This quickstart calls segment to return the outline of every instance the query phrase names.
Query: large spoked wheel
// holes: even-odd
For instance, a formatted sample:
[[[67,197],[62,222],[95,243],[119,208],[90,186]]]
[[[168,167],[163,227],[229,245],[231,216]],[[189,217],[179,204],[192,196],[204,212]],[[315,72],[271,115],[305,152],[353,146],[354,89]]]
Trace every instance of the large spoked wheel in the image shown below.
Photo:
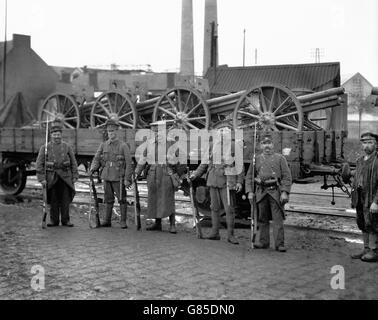
[[[79,109],[77,104],[75,100],[70,96],[66,94],[60,93],[54,93],[45,99],[40,112],[39,119],[41,126],[45,127],[47,122],[50,122],[56,120],[61,120],[64,128],[71,129],[78,129],[80,126],[80,118]]]
[[[95,129],[100,128],[104,128],[105,124],[108,119],[112,119],[117,120],[122,128],[135,129],[137,124],[137,112],[134,104],[130,98],[128,94],[118,91],[110,91],[102,94],[98,97],[93,106],[91,112],[90,118],[91,128]]]
[[[162,120],[167,122],[167,126],[182,129],[209,129],[210,115],[208,107],[206,103],[201,96],[200,93],[192,89],[182,87],[178,87],[168,91],[160,97],[154,108],[153,119],[154,122]]]
[[[7,158],[4,158],[2,164],[3,170],[0,179],[0,186],[4,193],[8,195],[17,195],[21,193],[24,189],[26,184],[27,177],[26,172],[25,165],[12,160]]]
[[[284,130],[295,131],[299,131],[303,130],[303,113],[301,105],[294,93],[284,86],[273,84],[267,84],[255,87],[247,91],[239,100],[234,110],[233,119],[233,123],[234,129],[254,128],[257,124],[258,129],[266,131],[279,131]]]

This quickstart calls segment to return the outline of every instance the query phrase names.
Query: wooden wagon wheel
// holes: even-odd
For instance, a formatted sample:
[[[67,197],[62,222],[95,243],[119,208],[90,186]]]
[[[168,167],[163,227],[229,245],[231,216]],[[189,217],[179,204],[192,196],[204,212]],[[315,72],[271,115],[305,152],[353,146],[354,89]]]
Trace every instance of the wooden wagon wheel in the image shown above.
[[[107,120],[112,119],[117,120],[122,128],[135,129],[137,124],[137,112],[134,104],[127,93],[124,93],[120,91],[109,91],[100,95],[95,102],[91,110],[90,121],[92,129],[104,127]]]
[[[154,122],[161,120],[167,121],[168,126],[183,129],[208,129],[210,122],[210,113],[207,104],[202,98],[200,93],[192,89],[181,87],[176,87],[176,88],[169,90],[162,95],[156,104],[154,109],[153,118]]]
[[[25,167],[25,165],[16,160],[14,161],[8,158],[4,158],[2,162],[3,171],[0,177],[0,186],[4,193],[8,195],[17,195],[21,193],[25,187],[27,178]]]
[[[77,104],[75,100],[69,95],[62,93],[54,93],[47,97],[44,102],[42,106],[41,111],[39,115],[39,120],[42,127],[46,126],[46,122],[50,122],[56,120],[61,120],[64,128],[73,129],[78,129],[80,126],[80,118],[79,109]]]
[[[239,100],[234,110],[233,119],[234,129],[253,128],[257,125],[259,129],[266,131],[278,131],[282,130],[299,131],[303,130],[303,113],[301,105],[294,93],[284,86],[275,84],[265,84],[253,88],[247,91]]]

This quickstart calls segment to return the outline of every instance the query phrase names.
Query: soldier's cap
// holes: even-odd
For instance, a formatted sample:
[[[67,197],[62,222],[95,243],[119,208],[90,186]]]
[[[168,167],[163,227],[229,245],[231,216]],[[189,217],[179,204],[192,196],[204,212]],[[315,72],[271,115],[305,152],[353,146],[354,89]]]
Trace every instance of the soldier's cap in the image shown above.
[[[260,141],[262,142],[260,143],[269,143],[273,142],[273,138],[271,134],[267,133],[263,134]]]
[[[378,135],[370,132],[366,132],[362,134],[361,137],[360,141],[362,142],[365,141],[374,140],[378,142]]]
[[[113,129],[118,129],[119,127],[119,122],[117,120],[110,118],[112,119],[108,119],[106,122],[106,125],[105,123],[106,128],[113,127],[115,128]]]
[[[52,122],[51,126],[50,133],[58,132],[62,132],[63,129],[63,125],[61,121],[57,120],[56,120]]]

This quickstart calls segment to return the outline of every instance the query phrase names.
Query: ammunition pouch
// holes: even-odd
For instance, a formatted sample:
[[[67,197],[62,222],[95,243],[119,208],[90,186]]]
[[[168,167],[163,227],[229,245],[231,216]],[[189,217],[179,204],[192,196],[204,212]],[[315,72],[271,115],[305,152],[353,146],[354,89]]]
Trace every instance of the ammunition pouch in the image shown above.
[[[122,155],[117,155],[116,158],[117,165],[119,168],[123,168],[125,165],[125,157]]]
[[[279,183],[277,179],[275,178],[270,178],[266,179],[260,181],[262,182],[257,182],[256,180],[256,183],[262,187],[264,189],[273,190],[278,189],[279,185]]]
[[[46,162],[46,170],[48,171],[52,171],[59,170],[68,171],[71,165],[70,161],[68,160],[60,164],[58,164],[54,162]]]

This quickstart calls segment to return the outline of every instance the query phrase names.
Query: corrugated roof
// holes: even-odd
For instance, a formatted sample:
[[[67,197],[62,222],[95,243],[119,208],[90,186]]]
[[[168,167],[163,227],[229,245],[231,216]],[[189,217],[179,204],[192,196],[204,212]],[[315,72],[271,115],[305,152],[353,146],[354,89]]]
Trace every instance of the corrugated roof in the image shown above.
[[[211,94],[222,94],[244,90],[265,83],[274,83],[284,85],[292,89],[297,88],[302,88],[309,89],[313,91],[320,91],[335,87],[341,86],[340,73],[340,62],[334,62],[332,63],[298,64],[286,65],[272,65],[262,66],[240,67],[218,67],[216,70],[216,81],[214,84],[214,69],[209,68],[206,75],[209,82]]]
[[[4,56],[4,46],[5,42],[0,42],[0,64],[2,63]],[[7,41],[7,46],[6,44],[7,48],[6,48],[7,50],[7,54],[12,50],[13,46],[13,41]]]

